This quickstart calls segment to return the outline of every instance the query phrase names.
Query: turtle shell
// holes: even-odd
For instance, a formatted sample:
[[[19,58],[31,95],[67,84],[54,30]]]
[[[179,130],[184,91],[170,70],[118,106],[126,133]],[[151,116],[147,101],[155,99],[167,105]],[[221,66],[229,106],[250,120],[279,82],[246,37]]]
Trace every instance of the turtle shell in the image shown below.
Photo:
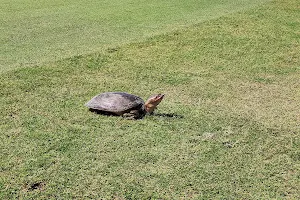
[[[102,93],[94,97],[84,105],[88,107],[88,108],[96,110],[110,112],[118,114],[123,113],[132,109],[143,109],[144,101],[140,97],[130,94],[123,92],[105,92],[107,93]]]

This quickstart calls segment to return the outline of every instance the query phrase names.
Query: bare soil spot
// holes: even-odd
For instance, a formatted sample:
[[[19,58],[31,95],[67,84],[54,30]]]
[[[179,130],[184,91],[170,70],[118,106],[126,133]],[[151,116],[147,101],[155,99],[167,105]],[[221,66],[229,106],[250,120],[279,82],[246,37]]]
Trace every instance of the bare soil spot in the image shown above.
[[[42,182],[30,183],[32,184],[27,184],[27,188],[26,186],[28,192],[36,190],[43,190],[46,184],[45,183],[41,181]]]

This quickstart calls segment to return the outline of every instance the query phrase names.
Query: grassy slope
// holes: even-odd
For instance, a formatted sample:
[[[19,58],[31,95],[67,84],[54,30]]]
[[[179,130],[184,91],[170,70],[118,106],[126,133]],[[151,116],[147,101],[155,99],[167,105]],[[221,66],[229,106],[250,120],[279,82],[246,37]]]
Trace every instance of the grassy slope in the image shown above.
[[[221,16],[230,12],[235,12],[242,9],[248,8],[269,0],[203,0],[199,1],[191,0],[171,0],[165,1],[157,0],[153,1],[137,0],[100,0],[91,0],[87,1],[73,0],[62,1],[58,0],[44,0],[38,3],[31,0],[0,0],[0,22],[1,26],[0,37],[0,72],[9,70],[18,67],[32,65],[47,61],[51,61],[76,55],[80,55],[101,50],[111,46],[116,46],[131,41],[140,40],[155,34],[168,32],[178,28]]]
[[[75,57],[54,63],[32,68],[26,68],[3,74],[0,78],[1,144],[0,198],[89,198],[143,199],[152,197],[154,199],[202,198],[223,199],[300,199],[300,161],[299,140],[300,62],[299,56],[300,50],[300,0],[279,0],[258,9],[232,15],[203,23],[188,29],[152,38],[144,42],[137,43],[110,50],[104,53]],[[161,104],[156,116],[150,116],[138,121],[129,121],[118,118],[96,115],[87,111],[83,104],[94,95],[104,91],[126,91],[137,94],[145,98],[155,92],[166,92],[166,98]]]

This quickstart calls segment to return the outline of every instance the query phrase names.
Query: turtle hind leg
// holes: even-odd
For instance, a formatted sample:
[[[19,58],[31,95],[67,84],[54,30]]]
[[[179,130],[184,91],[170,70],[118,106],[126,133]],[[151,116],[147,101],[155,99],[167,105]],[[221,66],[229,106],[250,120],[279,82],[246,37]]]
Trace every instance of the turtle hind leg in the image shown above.
[[[139,111],[140,110],[130,110],[132,111],[123,114],[122,117],[126,118],[127,119],[133,119],[131,120],[137,119],[141,119],[143,117]]]

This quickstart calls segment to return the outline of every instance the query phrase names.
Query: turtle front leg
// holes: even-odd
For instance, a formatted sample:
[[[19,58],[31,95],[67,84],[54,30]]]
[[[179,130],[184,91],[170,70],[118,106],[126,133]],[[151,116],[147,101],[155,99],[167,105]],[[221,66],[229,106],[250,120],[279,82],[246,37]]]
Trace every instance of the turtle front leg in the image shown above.
[[[126,113],[125,113],[121,116],[127,119],[131,119],[134,120],[135,119],[139,119],[141,116],[139,110],[131,110],[130,112]]]

